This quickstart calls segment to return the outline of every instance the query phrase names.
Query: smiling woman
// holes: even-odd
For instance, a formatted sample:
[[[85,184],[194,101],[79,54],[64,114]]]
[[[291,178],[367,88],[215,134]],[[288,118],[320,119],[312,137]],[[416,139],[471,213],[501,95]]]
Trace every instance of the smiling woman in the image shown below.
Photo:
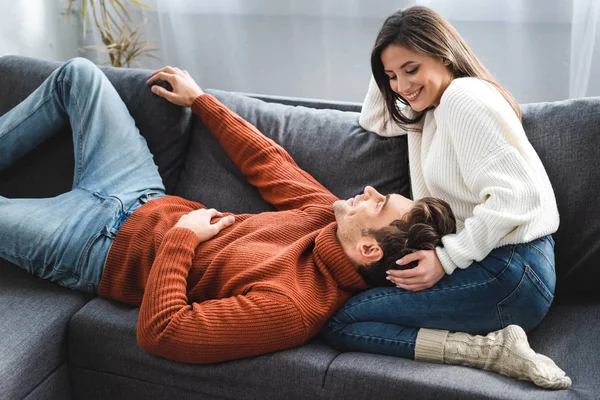
[[[500,85],[481,63],[452,25],[436,12],[426,7],[412,7],[389,16],[381,28],[371,55],[373,77],[360,116],[361,126],[382,136],[407,135],[412,193],[417,203],[401,220],[391,223],[367,205],[356,200],[340,208],[348,214],[345,219],[367,227],[367,222],[356,217],[363,214],[377,234],[364,235],[354,250],[356,255],[368,261],[361,271],[375,286],[385,284],[380,275],[385,271],[397,288],[375,288],[351,298],[324,328],[324,336],[330,345],[341,350],[364,351],[394,355],[420,360],[473,366],[532,381],[541,386],[552,388],[567,388],[572,382],[552,361],[530,350],[524,331],[536,327],[548,312],[553,296],[556,279],[554,268],[554,242],[550,235],[558,229],[559,219],[554,192],[540,159],[527,139],[521,123],[521,111],[514,97]],[[502,350],[494,352],[489,348],[510,349],[521,361],[503,359]],[[365,191],[365,199],[381,203],[382,195]],[[394,257],[402,258],[395,263],[406,269],[393,269]],[[474,336],[492,332],[485,337]]]
[[[421,112],[430,107],[439,105],[442,94],[448,87],[453,78],[452,72],[448,70],[449,61],[445,59],[439,59],[414,52],[403,46],[391,45],[382,51],[380,57],[390,82],[390,88],[402,98],[408,102],[414,111]]]

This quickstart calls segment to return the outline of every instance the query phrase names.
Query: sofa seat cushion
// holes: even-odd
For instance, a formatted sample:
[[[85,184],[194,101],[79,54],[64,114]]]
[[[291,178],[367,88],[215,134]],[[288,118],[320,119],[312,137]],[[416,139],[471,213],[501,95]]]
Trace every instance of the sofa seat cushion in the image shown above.
[[[192,365],[169,361],[143,352],[136,344],[135,332],[138,310],[103,298],[96,298],[85,306],[73,317],[69,326],[69,365],[76,379],[72,383],[74,393],[89,394],[89,385],[95,385],[96,398],[102,398],[104,381],[116,383],[127,393],[146,392],[160,388],[160,399],[175,396],[202,394],[211,398],[328,399],[397,399],[399,395],[405,398],[451,398],[544,399],[593,398],[600,390],[598,362],[600,358],[600,330],[589,328],[589,321],[600,321],[600,297],[570,299],[560,304],[555,304],[542,324],[529,334],[531,346],[536,350],[551,357],[573,379],[573,388],[561,391],[542,390],[530,383],[467,367],[431,364],[393,357],[363,353],[339,353],[316,340],[302,347],[257,357],[209,365]]]
[[[573,298],[560,304],[554,304],[548,315],[537,328],[528,334],[530,343],[533,349],[552,358],[567,374],[573,381],[572,389],[556,391],[541,389],[529,382],[520,381],[493,373],[463,366],[440,365],[379,355],[356,353],[344,353],[339,355],[330,366],[325,384],[326,391],[337,395],[341,399],[362,399],[371,398],[396,400],[401,392],[402,398],[427,398],[460,399],[474,398],[487,399],[548,399],[597,398],[600,391],[600,368],[598,362],[600,358],[600,329],[590,326],[600,319],[600,296]]]
[[[113,301],[98,297],[89,303],[74,316],[69,326],[69,366],[74,377],[72,387],[75,397],[89,398],[89,386],[87,376],[94,375],[99,387],[104,387],[103,376],[111,382],[129,382],[123,386],[124,393],[131,393],[138,384],[140,393],[144,393],[152,387],[160,387],[160,396],[154,398],[179,398],[183,392],[218,398],[240,399],[245,398],[296,399],[300,398],[315,399],[321,398],[322,386],[328,366],[339,353],[319,342],[286,351],[245,359],[209,365],[194,365],[175,362],[146,353],[136,345],[136,326],[139,310]],[[123,391],[118,395],[123,398]]]
[[[28,274],[26,271],[0,259],[0,399],[21,399],[29,395],[39,399],[38,385],[46,385],[46,398],[52,398],[51,390],[55,390],[63,394],[68,384],[66,373],[56,373],[63,370],[67,357],[67,326],[71,316],[93,297],[67,289]]]
[[[345,199],[361,193],[366,185],[371,185],[384,194],[395,193],[409,196],[410,188],[406,137],[383,138],[361,128],[358,122],[359,113],[327,109],[318,110],[306,107],[270,103],[238,94],[216,90],[207,90],[229,108],[257,127],[259,131],[285,148],[299,166],[308,172],[338,197]],[[259,195],[257,190],[250,185],[228,157],[211,133],[197,116],[193,116],[190,145],[175,194],[227,212],[242,213],[255,213],[274,210]]]

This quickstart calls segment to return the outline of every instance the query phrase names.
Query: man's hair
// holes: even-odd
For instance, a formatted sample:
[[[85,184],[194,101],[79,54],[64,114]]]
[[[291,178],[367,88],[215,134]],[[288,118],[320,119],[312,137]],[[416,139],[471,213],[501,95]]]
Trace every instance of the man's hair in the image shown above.
[[[370,265],[359,266],[358,271],[366,282],[372,286],[393,286],[393,283],[386,279],[386,271],[390,269],[408,269],[416,266],[416,262],[401,266],[397,265],[396,261],[408,254],[420,250],[433,250],[442,244],[441,237],[456,232],[456,219],[448,203],[440,199],[429,197],[425,197],[415,202],[411,210],[404,215],[402,219],[395,220],[390,225],[379,230],[370,230],[363,233],[374,237],[384,252],[382,259]]]

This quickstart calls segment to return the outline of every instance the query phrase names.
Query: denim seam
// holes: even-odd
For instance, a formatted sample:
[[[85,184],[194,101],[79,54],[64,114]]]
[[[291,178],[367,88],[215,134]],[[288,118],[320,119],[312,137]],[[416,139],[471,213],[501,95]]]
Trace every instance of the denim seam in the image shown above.
[[[6,129],[5,133],[4,133],[0,138],[4,138],[8,133],[12,131],[30,117],[49,100],[52,96],[52,95],[56,90],[56,88],[53,88],[49,94],[47,95],[49,96],[44,97],[40,103],[39,106],[31,110],[31,112],[23,116],[20,120],[16,121],[13,125]]]
[[[527,268],[529,268],[529,264],[525,264],[525,266],[522,277],[521,278],[518,283],[514,289],[511,293],[498,303],[496,307],[497,307],[498,316],[500,319],[500,326],[503,328],[507,326],[504,323],[504,318],[505,314],[502,310],[503,303],[504,303],[518,291],[522,285],[525,278],[526,278],[527,274]]]
[[[386,338],[370,335],[360,334],[345,332],[342,329],[335,327],[330,326],[331,329],[341,334],[350,336],[354,337],[365,338],[381,340],[392,343],[399,344],[405,344],[414,346],[416,344],[415,343],[407,341]]]
[[[544,298],[550,303],[551,303],[554,297],[543,282],[535,272],[529,265],[526,271],[526,273],[532,282],[537,288],[541,293]]]
[[[524,245],[529,247],[541,255],[547,262],[551,267],[552,265],[552,264],[545,254],[538,248],[530,243],[524,243]]]
[[[20,255],[14,254],[11,252],[4,250],[0,250],[0,253],[5,254],[6,254],[12,257],[17,258],[28,261],[29,262],[37,262],[41,264],[45,267],[49,266],[51,264],[46,264],[46,263],[40,260],[36,259],[28,258]]]
[[[69,86],[69,92],[70,96],[74,99],[75,107],[77,111],[77,115],[79,119],[79,126],[75,129],[77,129],[78,144],[77,149],[76,165],[77,169],[76,174],[74,177],[74,182],[73,187],[76,187],[81,179],[82,170],[83,148],[83,134],[81,126],[83,121],[80,108],[78,99],[73,91],[73,84],[66,76],[63,76],[57,79],[57,82],[64,80]],[[70,127],[73,129],[73,126]]]
[[[512,248],[509,258],[505,267],[493,278],[484,282],[461,286],[458,286],[446,288],[431,288],[420,291],[418,291],[423,293],[427,292],[445,291],[454,290],[461,290],[468,289],[480,286],[486,285],[498,279],[502,275],[506,272],[512,261],[515,251],[516,246]],[[372,296],[343,308],[343,309],[339,311],[345,312],[349,309],[363,303],[371,301],[379,298],[391,296],[404,295],[411,293],[406,291],[400,292],[396,291],[394,292],[384,293]]]

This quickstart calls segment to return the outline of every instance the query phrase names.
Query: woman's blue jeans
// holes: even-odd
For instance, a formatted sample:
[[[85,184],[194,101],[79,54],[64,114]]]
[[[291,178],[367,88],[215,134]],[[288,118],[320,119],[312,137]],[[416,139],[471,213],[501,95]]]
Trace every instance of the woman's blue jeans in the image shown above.
[[[478,334],[486,334],[512,324],[520,325],[526,330],[532,330],[545,316],[553,299],[556,279],[554,265],[554,241],[550,235],[525,244],[509,245],[495,249],[482,262],[475,262],[467,268],[446,276],[430,289],[413,292],[398,288],[374,288],[352,297],[322,329],[322,338],[327,344],[341,351],[359,351],[413,358],[417,334],[420,328],[440,329]]]
[[[164,186],[145,140],[140,134],[124,103],[106,77],[93,63],[81,58],[76,58],[65,63],[51,74],[44,83],[22,102],[0,118],[0,170],[4,169],[52,135],[70,124],[73,134],[75,166],[72,190],[53,198],[35,199],[10,199],[0,196],[0,257],[24,268],[31,273],[73,289],[96,293],[110,247],[118,230],[126,218],[138,207],[152,197],[164,195]]]

